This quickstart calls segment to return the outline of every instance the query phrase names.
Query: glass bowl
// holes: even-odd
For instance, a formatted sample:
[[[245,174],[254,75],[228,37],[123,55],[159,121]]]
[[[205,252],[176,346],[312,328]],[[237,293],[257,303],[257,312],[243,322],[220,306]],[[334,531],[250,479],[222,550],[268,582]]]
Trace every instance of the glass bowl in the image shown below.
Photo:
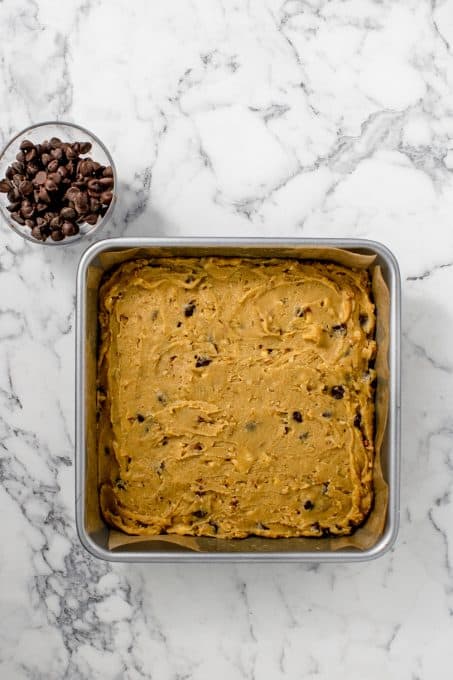
[[[104,215],[93,225],[86,223],[79,223],[79,233],[75,235],[66,237],[59,241],[54,241],[49,237],[44,241],[34,238],[29,227],[20,225],[13,220],[6,206],[9,202],[5,193],[0,193],[0,212],[7,223],[14,231],[25,239],[36,244],[48,246],[58,246],[72,244],[87,236],[91,235],[109,221],[112,216],[117,196],[117,174],[113,160],[108,150],[99,138],[82,126],[65,122],[52,121],[36,124],[25,129],[13,137],[0,154],[0,180],[4,178],[7,168],[15,161],[21,142],[26,139],[36,144],[41,143],[45,140],[49,140],[53,137],[58,137],[64,142],[72,143],[77,142],[90,142],[92,147],[88,153],[79,155],[83,157],[90,157],[95,161],[105,166],[111,166],[113,173],[113,198]]]

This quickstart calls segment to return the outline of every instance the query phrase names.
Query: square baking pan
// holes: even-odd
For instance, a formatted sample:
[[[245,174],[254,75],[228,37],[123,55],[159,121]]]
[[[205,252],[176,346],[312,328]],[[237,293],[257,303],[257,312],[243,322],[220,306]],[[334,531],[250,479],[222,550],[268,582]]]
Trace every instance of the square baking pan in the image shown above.
[[[359,239],[253,238],[114,238],[95,243],[82,255],[77,274],[76,342],[76,526],[81,543],[92,555],[105,560],[123,562],[252,562],[256,561],[337,562],[353,562],[370,560],[379,557],[392,547],[397,535],[399,523],[400,454],[400,275],[396,258],[385,246],[377,242]],[[316,258],[316,251],[322,248],[336,248],[364,255],[374,255],[390,294],[389,324],[388,379],[389,404],[381,453],[382,472],[388,485],[388,502],[384,531],[371,547],[361,550],[356,548],[326,549],[330,542],[325,539],[280,539],[262,538],[221,540],[214,538],[207,538],[201,551],[192,550],[165,535],[148,541],[146,536],[137,537],[126,545],[111,543],[111,531],[102,518],[99,505],[96,436],[96,376],[98,329],[98,288],[104,273],[114,264],[141,257],[204,256]]]

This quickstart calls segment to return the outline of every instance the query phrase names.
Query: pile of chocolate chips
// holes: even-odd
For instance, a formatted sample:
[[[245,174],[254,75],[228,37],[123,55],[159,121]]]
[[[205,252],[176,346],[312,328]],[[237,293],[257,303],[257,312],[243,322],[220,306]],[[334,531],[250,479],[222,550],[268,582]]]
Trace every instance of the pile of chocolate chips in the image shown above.
[[[104,216],[112,200],[114,180],[112,166],[104,166],[88,157],[81,158],[81,154],[87,154],[91,149],[91,143],[87,142],[66,143],[55,137],[38,145],[28,140],[23,140],[15,162],[7,168],[6,175],[0,182],[0,192],[6,193],[9,203],[7,207],[12,219],[19,224],[30,228],[32,237],[43,242],[49,237],[56,242],[79,233],[79,225],[86,223],[93,225]]]

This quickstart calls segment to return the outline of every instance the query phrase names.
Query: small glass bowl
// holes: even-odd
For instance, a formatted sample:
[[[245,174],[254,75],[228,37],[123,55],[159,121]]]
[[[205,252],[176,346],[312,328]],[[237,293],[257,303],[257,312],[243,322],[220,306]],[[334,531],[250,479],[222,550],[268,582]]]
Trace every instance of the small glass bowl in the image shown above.
[[[99,219],[96,224],[92,225],[85,223],[79,224],[79,234],[67,237],[60,241],[54,241],[49,237],[44,242],[34,238],[29,227],[20,225],[14,221],[6,207],[9,202],[5,194],[0,192],[0,211],[7,223],[14,231],[25,239],[36,244],[48,246],[59,246],[72,244],[87,236],[92,234],[108,222],[112,216],[117,196],[117,178],[116,169],[112,158],[108,150],[99,138],[82,126],[70,123],[57,121],[50,121],[33,125],[25,129],[13,137],[0,154],[0,179],[4,179],[7,168],[16,160],[16,154],[20,151],[19,146],[25,138],[36,144],[41,143],[45,140],[49,140],[53,137],[58,137],[64,142],[90,142],[93,146],[87,154],[81,154],[82,157],[89,157],[103,165],[112,167],[113,175],[113,198],[104,216]]]

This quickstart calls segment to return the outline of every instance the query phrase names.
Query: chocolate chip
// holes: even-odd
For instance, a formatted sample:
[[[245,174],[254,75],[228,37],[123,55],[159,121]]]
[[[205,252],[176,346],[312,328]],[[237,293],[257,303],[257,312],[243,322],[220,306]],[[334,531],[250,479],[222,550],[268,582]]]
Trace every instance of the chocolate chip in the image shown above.
[[[101,208],[101,203],[98,199],[94,197],[90,197],[90,199],[89,204],[90,204],[89,208],[91,213],[99,213]]]
[[[87,215],[86,215],[84,219],[84,220],[87,224],[94,225],[96,224],[99,218],[98,215],[94,214],[95,213],[91,213]]]
[[[199,519],[201,519],[207,516],[207,511],[203,510],[195,510],[197,511],[193,511],[192,514],[193,516]]]
[[[34,178],[39,170],[39,167],[37,163],[33,162],[32,162],[28,164],[27,163],[26,173],[29,178]]]
[[[11,166],[14,171],[15,174],[23,174],[25,170],[25,164],[18,161],[14,161]]]
[[[189,304],[185,305],[184,309],[184,313],[185,317],[189,317],[193,316],[196,307],[195,303],[191,302]]]
[[[66,220],[74,220],[76,217],[76,211],[71,207],[64,207],[60,212],[61,217]]]
[[[63,152],[61,148],[53,148],[50,153],[51,157],[59,161],[63,158]]]
[[[213,360],[203,357],[198,357],[197,356],[195,365],[197,368],[202,367],[208,366],[212,361]]]
[[[303,417],[300,411],[293,411],[292,416],[293,420],[299,423],[302,423],[303,421]]]
[[[89,152],[91,149],[92,148],[92,144],[89,142],[81,142],[79,145],[79,149],[81,154],[85,154]]]
[[[285,426],[284,429],[284,433],[285,435],[289,433],[290,432],[290,428],[287,426]]]
[[[331,388],[331,393],[332,397],[338,400],[342,399],[344,395],[345,390],[343,386],[341,385],[336,385]]]
[[[144,422],[145,418],[142,414],[137,414],[136,418],[139,423],[140,423]]]
[[[57,184],[49,177],[46,179],[45,186],[44,184],[46,191],[51,193],[57,190],[58,188]]]
[[[75,196],[74,203],[74,207],[77,213],[81,214],[86,212],[89,208],[89,203],[87,194],[84,192],[80,192]]]
[[[19,148],[23,151],[28,151],[32,148],[34,147],[34,143],[29,140],[26,139],[22,141]]]
[[[23,160],[27,162],[28,163],[36,159],[37,155],[37,151],[36,148],[32,148],[26,153]]]
[[[43,240],[43,235],[40,228],[36,226],[34,226],[31,231],[32,236],[38,240]]]
[[[33,185],[31,181],[27,180],[23,180],[20,184],[18,188],[20,192],[23,196],[27,196],[33,193]]]
[[[125,481],[120,478],[117,478],[116,483],[115,481],[116,488],[120,490],[124,490],[126,489],[126,485]]]
[[[113,199],[113,192],[111,191],[103,191],[100,197],[101,202],[105,205],[109,205]]]
[[[360,428],[361,426],[361,413],[359,412],[357,412],[354,418],[354,422],[353,420],[354,425],[356,428]]]
[[[87,158],[82,160],[78,163],[77,169],[80,174],[85,177],[90,176],[94,171],[94,165],[91,159]]]
[[[304,504],[304,509],[307,510],[312,510],[314,507],[314,505],[311,500],[306,500]]]
[[[88,189],[96,193],[100,193],[104,190],[98,179],[90,179],[88,182]]]
[[[48,192],[45,186],[41,186],[39,190],[38,197],[38,201],[46,204],[50,203],[50,197]]]
[[[25,222],[24,220],[18,212],[15,212],[11,213],[11,218],[17,223],[24,226]]]
[[[332,412],[330,411],[325,411],[322,413],[322,417],[327,418],[327,419],[332,417]]]
[[[332,330],[335,334],[340,335],[345,335],[347,331],[347,327],[346,324],[342,323],[340,324],[339,324],[332,326]]]
[[[38,185],[44,185],[47,179],[47,172],[43,170],[40,170],[36,175],[34,179],[34,183]]]
[[[51,236],[52,240],[57,241],[61,241],[64,237],[64,235],[61,230],[54,230],[51,232]]]
[[[21,214],[25,219],[29,219],[33,216],[35,212],[35,208],[34,207],[31,203],[30,201],[23,201],[21,207]]]

